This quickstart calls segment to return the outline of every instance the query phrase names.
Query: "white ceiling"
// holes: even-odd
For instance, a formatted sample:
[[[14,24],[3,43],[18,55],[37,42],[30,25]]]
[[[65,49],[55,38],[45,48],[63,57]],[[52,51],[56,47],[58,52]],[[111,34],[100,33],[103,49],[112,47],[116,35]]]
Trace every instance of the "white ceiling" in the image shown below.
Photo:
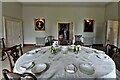
[[[104,6],[110,2],[22,2],[23,5],[27,5],[30,6],[28,5],[36,6],[40,5],[38,6],[82,6],[82,7],[86,6],[93,7],[91,6],[96,7],[100,7]]]
[[[89,7],[93,7],[91,6],[96,7],[102,7],[111,2],[116,2],[120,1],[120,0],[2,0],[2,2],[19,2],[23,5],[27,5],[30,6],[28,5],[32,6],[30,5],[35,6],[76,6]]]

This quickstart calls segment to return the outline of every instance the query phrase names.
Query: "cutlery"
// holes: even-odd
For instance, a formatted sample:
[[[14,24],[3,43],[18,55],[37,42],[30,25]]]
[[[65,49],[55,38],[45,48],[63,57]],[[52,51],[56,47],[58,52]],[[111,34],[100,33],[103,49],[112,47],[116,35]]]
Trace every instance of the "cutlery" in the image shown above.
[[[95,49],[93,52],[96,52],[94,53],[99,54],[99,51],[98,53]]]
[[[36,50],[38,51],[34,51],[37,53],[42,50]]]
[[[96,56],[97,58],[102,59],[102,58],[97,55]],[[107,58],[105,55],[103,58]]]
[[[95,56],[100,59],[102,59],[97,55]]]
[[[43,54],[47,52],[45,51],[42,52]]]
[[[58,61],[61,57],[60,55],[60,57],[53,59],[53,61]]]
[[[32,61],[32,65],[27,68],[30,69],[34,67],[35,65],[34,61],[33,63]]]
[[[25,68],[26,71],[27,69],[27,67],[23,66],[20,67]]]

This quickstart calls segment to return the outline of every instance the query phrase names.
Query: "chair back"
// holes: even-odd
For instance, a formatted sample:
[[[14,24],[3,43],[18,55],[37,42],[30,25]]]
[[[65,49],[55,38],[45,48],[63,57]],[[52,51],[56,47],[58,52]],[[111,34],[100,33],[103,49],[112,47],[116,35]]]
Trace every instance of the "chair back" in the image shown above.
[[[23,55],[23,50],[22,52],[21,43],[20,45],[16,45],[8,48],[3,51],[6,55],[8,59],[10,67],[10,70],[12,73],[14,65],[17,60],[20,56],[21,55]]]
[[[104,49],[103,44],[92,44],[92,46],[90,47],[100,50],[105,51],[105,47]]]
[[[68,44],[67,40],[64,40],[60,42],[60,45],[68,45]]]
[[[5,56],[4,50],[7,49],[5,45],[5,43],[4,38],[1,38],[2,46],[1,45],[2,49],[2,61],[3,61],[7,58],[3,59],[4,54]]]
[[[3,69],[2,72],[3,76],[5,80],[12,80],[10,79],[15,80],[21,80],[23,78],[30,78],[30,80],[37,80],[37,79],[33,74],[29,73],[17,74],[19,73],[10,72],[9,70],[5,69]]]
[[[75,43],[73,44],[78,45],[82,45],[83,47],[84,44],[81,40],[82,35],[75,35]]]
[[[51,46],[53,42],[54,38],[54,36],[48,36],[47,38],[48,42],[50,45]]]
[[[3,38],[1,38],[2,46],[2,60],[3,62],[6,58],[3,59],[4,54],[5,56],[4,50],[5,50],[9,47],[6,47],[5,43],[5,39]]]
[[[114,59],[115,56],[119,51],[118,47],[117,47],[113,45],[107,44],[106,47],[106,54],[110,56],[110,57]]]
[[[83,36],[81,35],[75,35],[75,42],[76,42],[79,41],[77,42],[82,41],[79,39]]]
[[[3,48],[7,47],[5,45],[4,38],[2,38],[2,48]]]
[[[54,36],[48,36],[47,38],[48,42],[53,42]]]

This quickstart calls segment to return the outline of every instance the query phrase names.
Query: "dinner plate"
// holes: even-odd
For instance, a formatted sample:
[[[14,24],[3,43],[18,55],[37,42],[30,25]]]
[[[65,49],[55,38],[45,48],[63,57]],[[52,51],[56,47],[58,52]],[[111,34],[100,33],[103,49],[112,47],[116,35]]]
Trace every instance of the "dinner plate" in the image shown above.
[[[75,65],[71,64],[70,64],[65,67],[65,71],[69,73],[75,73],[77,71],[77,67]]]
[[[31,70],[31,72],[32,72],[36,74],[36,73],[40,73],[44,71],[47,67],[47,65],[45,64],[38,64],[34,66]]]
[[[94,67],[89,64],[80,64],[79,67],[80,71],[85,74],[90,75],[94,74],[95,71]]]

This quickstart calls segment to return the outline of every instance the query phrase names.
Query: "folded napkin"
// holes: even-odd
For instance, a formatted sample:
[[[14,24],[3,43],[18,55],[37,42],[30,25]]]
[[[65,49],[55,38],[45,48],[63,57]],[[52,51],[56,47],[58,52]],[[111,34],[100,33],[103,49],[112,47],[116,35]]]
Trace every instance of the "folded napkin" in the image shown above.
[[[26,70],[26,67],[22,66],[20,66],[20,70],[24,70],[22,71]]]
[[[71,64],[67,65],[65,69],[67,71],[65,72],[71,73],[75,73],[77,69],[75,65]]]
[[[21,70],[26,70],[31,68],[35,66],[35,63],[33,62],[29,62],[31,63],[27,63],[21,66],[20,67]]]

